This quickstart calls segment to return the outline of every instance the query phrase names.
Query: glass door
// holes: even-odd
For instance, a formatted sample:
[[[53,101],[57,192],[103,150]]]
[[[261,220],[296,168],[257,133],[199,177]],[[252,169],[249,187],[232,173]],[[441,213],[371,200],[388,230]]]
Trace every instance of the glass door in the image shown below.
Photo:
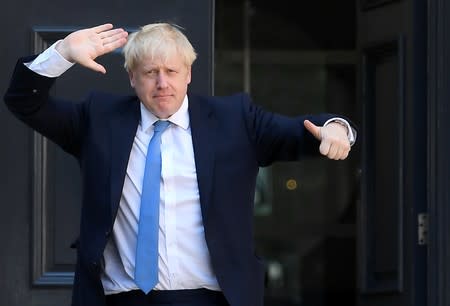
[[[225,95],[240,91],[249,92],[255,102],[268,110],[291,116],[308,113],[329,112],[345,115],[350,118],[358,125],[361,116],[356,101],[356,83],[357,53],[355,45],[355,1],[320,0],[295,2],[286,0],[270,1],[242,0],[238,1],[216,0],[215,95]],[[255,200],[255,232],[258,252],[267,262],[265,306],[302,305],[334,305],[339,301],[349,306],[356,305],[356,209],[359,200],[360,180],[360,157],[358,145],[353,146],[350,159],[337,162],[318,157],[292,163],[277,163],[260,171]]]

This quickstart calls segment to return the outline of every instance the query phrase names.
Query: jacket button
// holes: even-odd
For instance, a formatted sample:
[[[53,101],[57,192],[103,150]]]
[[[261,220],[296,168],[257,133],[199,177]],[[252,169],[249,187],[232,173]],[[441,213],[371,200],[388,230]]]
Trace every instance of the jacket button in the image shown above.
[[[91,265],[91,269],[92,273],[96,274],[100,273],[100,268],[101,270],[99,263],[97,262],[92,262]]]

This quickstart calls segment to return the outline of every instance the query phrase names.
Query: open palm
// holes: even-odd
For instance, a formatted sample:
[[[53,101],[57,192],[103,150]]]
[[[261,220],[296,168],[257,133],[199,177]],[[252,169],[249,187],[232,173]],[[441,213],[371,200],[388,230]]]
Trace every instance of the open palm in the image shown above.
[[[68,61],[77,63],[95,71],[106,73],[106,69],[95,61],[96,58],[123,46],[127,40],[128,33],[122,29],[114,29],[112,24],[104,24],[95,27],[79,30],[70,34],[56,46],[57,51]]]

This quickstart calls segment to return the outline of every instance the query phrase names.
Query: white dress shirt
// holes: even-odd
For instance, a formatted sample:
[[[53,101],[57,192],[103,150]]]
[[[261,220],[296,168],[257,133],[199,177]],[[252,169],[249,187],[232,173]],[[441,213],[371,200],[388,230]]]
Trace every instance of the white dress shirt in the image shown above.
[[[161,189],[159,239],[159,281],[155,288],[157,290],[165,290],[207,288],[213,290],[221,290],[211,267],[209,252],[206,245],[200,203],[188,110],[188,99],[186,95],[180,109],[168,119],[172,123],[163,133],[161,139],[162,170]],[[108,241],[104,253],[103,270],[101,278],[105,294],[111,294],[138,289],[133,279],[141,191],[147,147],[153,133],[153,123],[158,119],[141,104],[141,121],[137,129],[129,159],[117,216],[113,227],[112,238]],[[33,71],[48,77],[58,77],[73,65],[62,57],[55,49],[55,44],[40,54],[33,62],[25,64]]]
[[[161,171],[159,245],[159,281],[155,288],[157,290],[164,290],[206,288],[213,290],[220,290],[211,266],[209,253],[206,245],[200,204],[188,110],[188,100],[186,96],[181,108],[168,119],[172,124],[162,133],[161,140],[162,169]],[[141,121],[138,127],[131,151],[118,212],[113,229],[113,239],[110,239],[104,253],[104,272],[102,276],[102,280],[106,295],[138,288],[133,281],[140,201],[145,164],[147,146],[153,134],[153,123],[158,119],[141,104]]]

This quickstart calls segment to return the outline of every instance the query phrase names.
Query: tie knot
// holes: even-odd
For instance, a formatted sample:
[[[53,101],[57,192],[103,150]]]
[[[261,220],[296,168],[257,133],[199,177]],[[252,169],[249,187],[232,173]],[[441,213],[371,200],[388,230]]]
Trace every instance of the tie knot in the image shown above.
[[[154,132],[161,132],[165,130],[170,124],[170,121],[166,120],[159,120],[154,123]]]

